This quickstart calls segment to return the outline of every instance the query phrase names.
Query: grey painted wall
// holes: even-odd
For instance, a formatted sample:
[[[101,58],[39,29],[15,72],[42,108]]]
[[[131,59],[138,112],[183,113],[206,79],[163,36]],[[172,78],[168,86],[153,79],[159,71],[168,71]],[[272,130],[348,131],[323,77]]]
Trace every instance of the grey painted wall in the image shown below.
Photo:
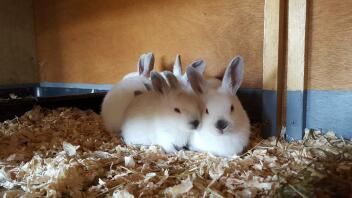
[[[33,13],[32,0],[1,0],[0,3],[0,84],[10,84],[27,83],[38,82],[38,70],[36,65],[35,50],[35,41],[33,21]]]
[[[295,91],[289,91],[287,94],[287,113],[286,134],[288,139],[301,139],[304,135],[302,129],[306,128],[320,130],[323,132],[331,131],[335,132],[338,137],[352,138],[352,91],[317,90],[303,91],[305,92]]]
[[[311,90],[307,92],[307,107],[306,124],[307,128],[322,129],[323,133],[330,130],[335,132],[339,136],[347,138],[352,138],[352,91],[325,91]]]

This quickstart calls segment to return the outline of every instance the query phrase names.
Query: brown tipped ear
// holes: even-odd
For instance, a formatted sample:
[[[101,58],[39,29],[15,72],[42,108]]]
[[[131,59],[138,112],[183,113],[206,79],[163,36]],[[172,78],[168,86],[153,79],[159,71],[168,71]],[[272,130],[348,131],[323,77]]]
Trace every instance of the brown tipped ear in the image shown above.
[[[164,73],[167,80],[169,84],[171,89],[180,89],[180,85],[175,75],[174,75],[170,72],[169,71],[165,71],[165,73]]]
[[[205,70],[206,62],[202,60],[197,60],[193,62],[188,66],[194,67],[193,68],[201,74],[203,74]]]
[[[152,85],[154,90],[159,93],[164,94],[168,93],[170,88],[169,87],[167,83],[163,77],[157,72],[151,72],[151,77]]]
[[[206,82],[203,78],[201,74],[193,67],[189,67],[191,66],[187,67],[186,74],[192,88],[195,93],[199,95],[202,94],[206,93],[207,89]]]
[[[146,88],[147,91],[151,91],[152,90],[152,86],[148,83],[143,83],[145,88]]]
[[[155,62],[154,56],[152,52],[148,52],[150,53],[143,54],[140,56],[138,64],[138,71],[140,76],[150,77],[150,72],[153,70],[154,66],[154,60]]]
[[[243,79],[244,63],[243,58],[239,56],[238,56],[232,60],[231,61],[228,66],[225,72],[224,77],[222,81],[222,85],[221,86],[224,90],[233,95],[236,95],[237,92],[242,83]]]
[[[176,57],[175,62],[173,66],[173,74],[176,76],[182,76],[182,69],[181,58],[179,54],[177,54]]]
[[[196,71],[202,75],[203,75],[203,72],[204,74],[206,64],[205,61],[201,60],[197,60],[193,62],[188,66],[186,67],[193,67]],[[186,72],[183,76],[183,77],[187,82],[188,80],[188,78]]]
[[[137,70],[140,76],[142,74],[144,70],[143,63],[144,58],[145,54],[142,54],[139,58],[137,66]]]

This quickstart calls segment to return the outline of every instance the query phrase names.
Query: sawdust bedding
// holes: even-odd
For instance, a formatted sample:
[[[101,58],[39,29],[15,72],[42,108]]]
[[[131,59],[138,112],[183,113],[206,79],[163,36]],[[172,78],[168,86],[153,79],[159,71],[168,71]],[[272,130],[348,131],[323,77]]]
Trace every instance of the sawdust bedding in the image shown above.
[[[180,151],[175,154],[165,154],[158,146],[140,147],[125,146],[119,138],[110,136],[103,128],[100,116],[92,111],[84,111],[73,108],[60,108],[53,110],[36,107],[24,115],[11,121],[6,121],[0,124],[0,194],[4,197],[120,197],[257,197],[309,197],[322,195],[326,197],[343,196],[347,197],[351,196],[352,183],[352,142],[338,138],[331,132],[324,135],[316,131],[307,131],[305,140],[297,142],[287,142],[281,138],[278,142],[273,138],[265,140],[259,137],[260,129],[259,125],[252,126],[251,142],[245,153],[230,159],[212,156],[206,153],[200,153],[189,151]]]

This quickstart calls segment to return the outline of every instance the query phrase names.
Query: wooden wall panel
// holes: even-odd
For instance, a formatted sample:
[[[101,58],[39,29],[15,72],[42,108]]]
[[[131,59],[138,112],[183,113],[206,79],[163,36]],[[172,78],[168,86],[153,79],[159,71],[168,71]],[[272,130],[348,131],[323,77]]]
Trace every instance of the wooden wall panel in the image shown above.
[[[306,80],[306,46],[307,38],[306,34],[307,30],[307,9],[309,8],[308,1],[310,0],[288,0],[287,33],[287,55],[286,74],[287,78],[286,87],[286,125],[286,138],[291,139],[302,139],[304,134],[306,114],[306,92],[304,91],[306,83],[305,78]]]
[[[285,43],[286,42],[285,37],[286,1],[282,0],[265,0],[264,19],[264,30],[263,53],[263,78],[262,107],[263,133],[264,137],[269,137],[275,135],[279,135],[282,127],[282,101],[284,85],[283,79]]]
[[[309,13],[311,22],[309,26],[308,53],[308,89],[323,90],[352,90],[352,16],[351,12],[352,8],[352,0],[340,0],[336,1],[330,0],[312,0],[308,2],[311,3]]]
[[[0,84],[11,84],[32,83],[38,81],[37,74],[37,70],[35,62],[35,54],[33,21],[32,0],[1,0],[0,3]]]
[[[203,58],[208,62],[207,75],[215,76],[221,73],[233,56],[240,54],[245,58],[246,69],[244,87],[262,88],[263,19],[264,1],[258,0],[224,0],[220,1],[206,0],[195,0],[191,1],[183,0],[155,0],[151,1],[139,0],[107,0],[103,1],[95,0],[34,0],[35,10],[35,22],[37,41],[37,50],[41,81],[60,82],[103,83],[113,83],[128,72],[134,71],[139,55],[144,52],[153,51],[156,56],[156,64],[158,68],[171,66],[177,53],[181,53],[184,66],[196,58]]]

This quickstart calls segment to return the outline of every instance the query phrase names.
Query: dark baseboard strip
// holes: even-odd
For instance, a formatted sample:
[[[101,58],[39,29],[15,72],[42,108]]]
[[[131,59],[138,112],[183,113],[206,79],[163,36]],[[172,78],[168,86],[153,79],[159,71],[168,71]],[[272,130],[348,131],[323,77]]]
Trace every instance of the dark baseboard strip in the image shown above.
[[[40,85],[42,87],[46,87],[63,88],[70,88],[87,89],[93,89],[104,90],[108,90],[114,85],[110,84],[97,84],[79,83],[59,83],[45,82],[41,82]]]
[[[277,91],[269,90],[263,90],[262,93],[262,102],[261,100],[262,106],[262,119],[263,127],[262,125],[263,131],[262,133],[264,138],[265,137],[275,136],[277,131]]]
[[[62,97],[73,96],[79,94],[84,94],[104,92],[108,91],[112,86],[111,84],[96,84],[74,83],[59,83],[44,82],[40,83],[27,84],[15,85],[4,85],[0,87],[0,98],[4,98],[8,97],[10,93],[14,93],[16,95],[20,97],[24,97],[31,96],[32,98],[55,97],[59,98]],[[238,91],[238,96],[242,103],[252,123],[261,122],[261,93],[261,89],[253,89],[243,88]],[[99,106],[101,104],[96,104]],[[98,96],[101,97],[101,95]]]
[[[252,123],[255,123],[262,122],[262,91],[261,89],[249,88],[240,88],[237,94],[240,100],[250,119]]]
[[[40,83],[25,83],[21,84],[6,84],[0,85],[0,90],[4,89],[8,89],[23,88],[32,88],[40,86]]]
[[[326,91],[310,90],[305,92],[293,91],[287,91],[287,114],[286,133],[288,139],[302,139],[304,128],[313,128],[324,132],[333,131],[339,136],[346,138],[352,138],[352,91]],[[263,122],[263,137],[274,136],[277,130],[276,125],[277,115],[276,113],[277,95],[276,91],[246,88],[243,88],[238,91],[238,96],[241,102],[248,114],[252,122]],[[86,94],[94,92],[105,92],[110,89],[112,85],[108,84],[63,83],[55,83],[44,82],[40,83],[33,83],[17,85],[0,85],[0,98],[2,93],[8,94],[9,93],[27,93],[36,97],[60,97],[65,95]],[[102,96],[99,94],[99,102]]]
[[[58,88],[68,88],[87,89],[107,90],[108,90],[114,85],[110,84],[98,84],[78,83],[64,83],[46,82],[42,82],[38,83],[34,83],[14,84],[10,84],[0,85],[0,89],[4,89],[23,88],[32,88],[39,87]]]

